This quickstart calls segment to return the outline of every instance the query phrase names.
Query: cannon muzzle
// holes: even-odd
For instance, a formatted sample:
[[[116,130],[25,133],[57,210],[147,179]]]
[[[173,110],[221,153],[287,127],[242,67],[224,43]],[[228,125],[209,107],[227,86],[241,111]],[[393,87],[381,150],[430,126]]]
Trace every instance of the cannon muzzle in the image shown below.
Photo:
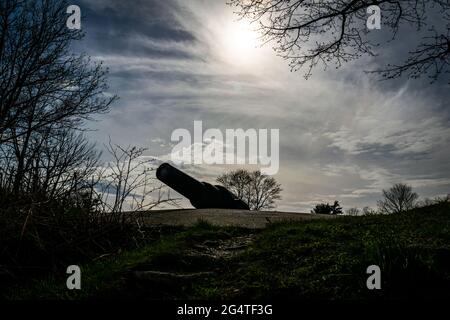
[[[224,187],[219,185],[213,185],[206,182],[201,182],[197,180],[178,169],[167,163],[163,163],[158,168],[156,172],[156,177],[165,184],[190,200],[191,204],[197,209],[206,208],[217,208],[238,209],[249,210],[249,206]]]

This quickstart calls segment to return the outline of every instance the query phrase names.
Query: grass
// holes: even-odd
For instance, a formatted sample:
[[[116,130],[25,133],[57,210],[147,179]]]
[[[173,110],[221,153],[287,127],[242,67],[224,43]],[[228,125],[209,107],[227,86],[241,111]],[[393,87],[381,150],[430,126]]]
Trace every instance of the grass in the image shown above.
[[[8,290],[5,297],[9,299],[101,299],[115,298],[186,299],[228,299],[251,298],[278,299],[393,299],[416,298],[450,298],[450,204],[444,203],[396,215],[357,217],[341,217],[337,219],[274,223],[262,231],[230,227],[224,228],[213,226],[202,220],[192,227],[167,234],[156,241],[136,250],[126,251],[111,257],[81,266],[82,272],[82,290],[70,291],[66,289],[64,271],[47,279],[39,280],[25,287],[18,287]],[[155,270],[176,273],[187,273],[213,271],[213,275],[186,282],[172,281],[163,285],[144,281],[130,280],[129,273],[138,270]],[[227,257],[199,254],[198,247],[207,252],[220,249],[225,242],[253,235],[254,240],[247,248]],[[366,270],[369,265],[377,265],[381,268],[382,290],[368,290],[366,286]]]

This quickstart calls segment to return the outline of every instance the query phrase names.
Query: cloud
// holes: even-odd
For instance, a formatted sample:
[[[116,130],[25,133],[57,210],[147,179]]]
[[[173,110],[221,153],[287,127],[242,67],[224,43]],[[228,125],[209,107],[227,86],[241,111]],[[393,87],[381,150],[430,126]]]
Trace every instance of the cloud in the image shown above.
[[[450,129],[448,120],[439,116],[431,114],[424,118],[424,114],[433,102],[424,97],[410,92],[406,85],[391,96],[385,94],[385,96],[375,95],[369,106],[365,107],[363,111],[359,110],[349,122],[333,132],[326,132],[324,135],[332,140],[329,146],[338,148],[351,154],[369,153],[374,154],[384,154],[389,153],[394,156],[400,155],[417,154],[427,155],[434,149],[448,146],[450,141]]]
[[[232,9],[222,1],[134,1],[102,0],[93,2],[82,0],[83,27],[88,36],[76,48],[103,62],[110,68],[110,93],[118,93],[122,98],[112,107],[111,112],[89,126],[97,131],[90,133],[91,138],[102,143],[110,136],[115,143],[126,145],[133,144],[149,147],[148,155],[165,160],[172,150],[171,133],[178,128],[192,129],[194,120],[203,120],[204,129],[269,128],[280,129],[280,171],[276,176],[284,190],[280,210],[308,211],[315,202],[341,199],[345,207],[374,205],[383,188],[400,181],[410,182],[423,196],[446,193],[449,187],[450,167],[448,156],[450,132],[448,103],[450,94],[442,82],[431,85],[424,79],[409,82],[404,79],[380,83],[363,71],[385,64],[384,58],[404,58],[402,46],[409,47],[415,35],[400,33],[401,45],[385,45],[378,48],[378,57],[368,57],[344,66],[339,70],[316,70],[311,79],[304,80],[301,73],[290,73],[286,62],[275,56],[269,45],[262,48],[245,46],[233,40],[242,30]],[[234,166],[194,166],[183,165],[182,169],[202,180],[214,182],[216,176]],[[379,37],[389,37],[380,32]]]

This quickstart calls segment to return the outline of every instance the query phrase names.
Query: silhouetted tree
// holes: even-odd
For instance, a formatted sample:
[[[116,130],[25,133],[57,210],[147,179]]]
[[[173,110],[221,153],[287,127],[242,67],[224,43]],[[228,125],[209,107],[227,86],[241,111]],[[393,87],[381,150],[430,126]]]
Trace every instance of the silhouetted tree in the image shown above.
[[[418,194],[412,191],[412,187],[405,184],[399,183],[396,184],[388,190],[383,190],[383,199],[378,202],[378,206],[381,213],[400,213],[414,208],[416,200],[418,199]]]
[[[379,45],[368,36],[369,31],[366,25],[368,17],[367,9],[374,4],[381,8],[383,32],[389,32],[392,36],[390,41],[394,40],[401,25],[410,25],[418,31],[422,31],[420,44],[410,51],[403,63],[396,65],[388,64],[384,69],[374,71],[386,78],[395,78],[404,74],[416,78],[427,73],[434,81],[441,73],[448,73],[450,68],[450,2],[439,0],[299,0],[290,1],[268,0],[230,0],[229,4],[236,7],[239,15],[259,24],[259,29],[265,42],[273,41],[276,52],[289,62],[293,71],[306,66],[305,77],[309,77],[313,68],[319,64],[327,65],[333,64],[339,67],[344,63],[366,55],[375,56],[374,48]]]
[[[377,214],[377,211],[367,206],[362,209],[362,215],[373,215]]]
[[[95,145],[87,141],[83,135],[71,129],[55,129],[47,128],[47,130],[32,134],[26,148],[15,138],[13,143],[6,143],[0,144],[0,171],[3,177],[0,187],[4,190],[10,190],[17,194],[37,194],[51,198],[58,198],[75,192],[80,188],[84,188],[87,182],[95,171],[98,164],[100,153],[95,150]]]
[[[334,201],[334,203],[335,204],[331,205],[328,203],[324,204],[326,203],[317,204],[313,210],[312,209],[311,213],[318,214],[327,214],[334,215],[341,214],[343,213],[342,208],[339,203],[338,201]]]
[[[119,145],[114,144],[110,141],[106,148],[112,160],[105,164],[100,171],[96,186],[95,186],[104,206],[104,210],[114,214],[121,213],[125,210],[138,211],[149,210],[163,203],[168,203],[177,206],[177,199],[171,198],[170,191],[164,192],[164,186],[157,182],[153,172],[155,168],[153,164],[154,159],[150,159],[142,157],[146,149],[134,146],[123,147]]]
[[[101,64],[91,62],[87,56],[68,53],[71,43],[82,38],[84,34],[79,30],[69,30],[66,25],[67,14],[66,13],[67,5],[66,1],[50,0],[8,0],[0,2],[0,143],[19,139],[26,150],[32,133],[50,125],[53,129],[65,127],[75,128],[80,126],[84,120],[96,113],[106,112],[110,104],[117,97],[104,95],[107,87],[105,79],[106,71]],[[18,169],[20,175],[20,165]]]
[[[217,181],[236,195],[240,199],[247,203],[251,210],[271,209],[275,207],[275,201],[281,199],[281,185],[276,182],[275,178],[262,174],[260,170],[250,172],[243,169],[239,169],[222,175],[217,178]]]
[[[360,210],[358,208],[354,207],[355,208],[351,208],[346,211],[347,214],[351,216],[358,216],[360,214]]]
[[[69,50],[72,42],[83,37],[81,30],[69,30],[66,25],[67,13],[67,2],[58,0],[8,0],[0,2],[0,147],[2,154],[1,164],[5,165],[2,180],[15,193],[38,187],[52,196],[65,180],[83,165],[90,166],[96,157],[92,148],[82,138],[71,131],[82,128],[83,121],[95,114],[106,112],[116,97],[107,94],[106,71],[100,63],[93,63],[84,55],[71,54]],[[83,179],[83,174],[76,174],[76,179]],[[64,186],[60,191],[66,190]]]

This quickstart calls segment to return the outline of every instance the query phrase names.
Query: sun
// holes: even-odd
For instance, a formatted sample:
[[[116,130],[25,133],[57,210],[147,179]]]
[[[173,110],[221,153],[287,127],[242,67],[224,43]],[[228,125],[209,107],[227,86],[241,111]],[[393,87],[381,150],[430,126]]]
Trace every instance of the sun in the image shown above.
[[[244,20],[239,20],[237,21],[230,22],[226,28],[224,28],[223,41],[223,52],[229,62],[236,65],[242,65],[254,62],[258,55],[259,43],[258,34],[254,26]]]

